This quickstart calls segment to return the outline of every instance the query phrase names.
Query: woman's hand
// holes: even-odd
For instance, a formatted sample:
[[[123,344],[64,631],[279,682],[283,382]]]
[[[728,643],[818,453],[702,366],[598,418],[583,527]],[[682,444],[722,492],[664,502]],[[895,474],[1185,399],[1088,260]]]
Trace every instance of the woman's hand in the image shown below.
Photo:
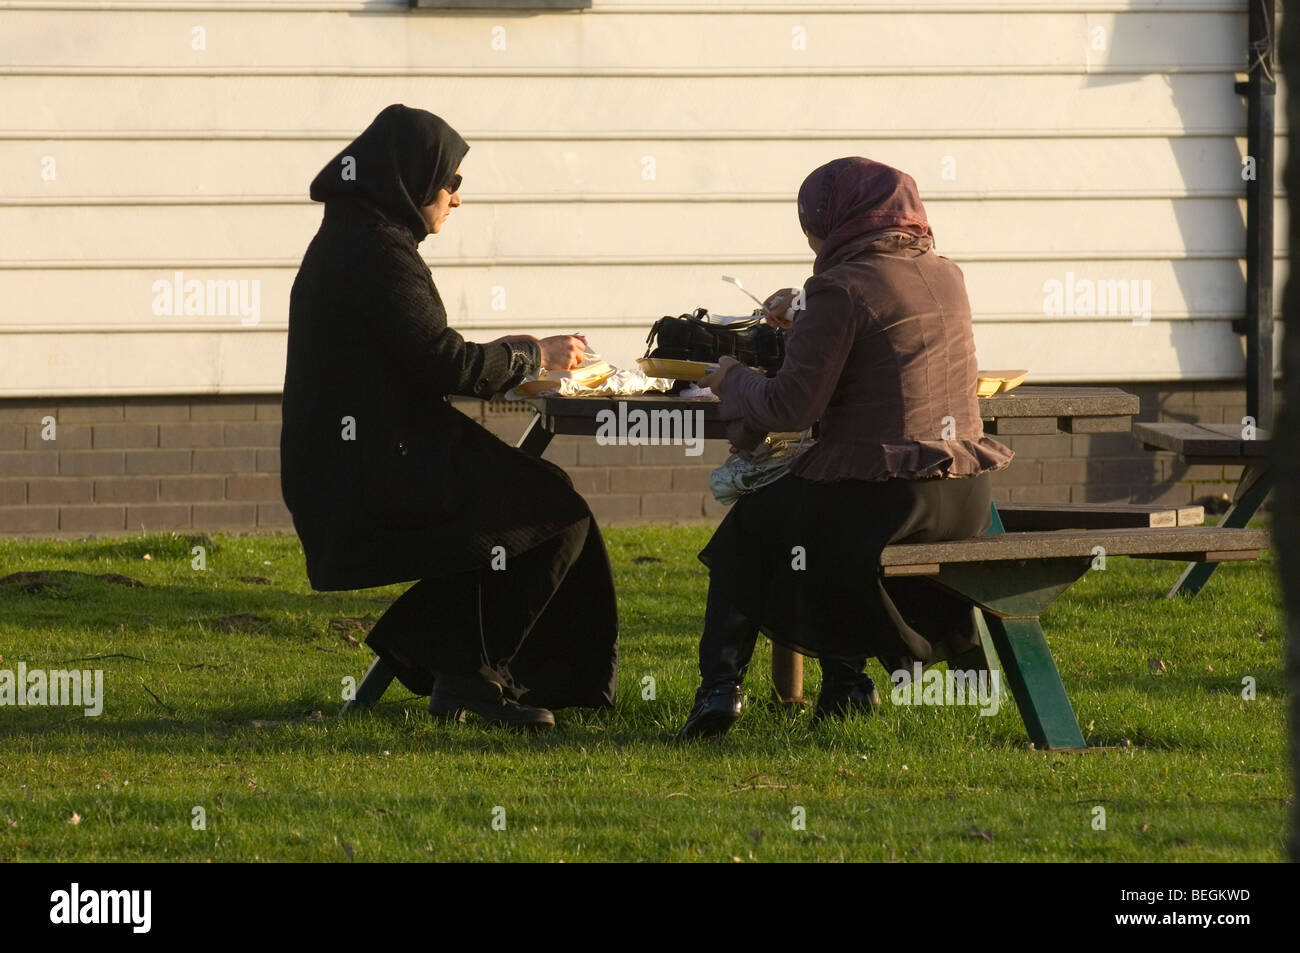
[[[788,329],[792,326],[793,315],[791,311],[792,306],[801,294],[801,289],[786,288],[772,294],[764,301],[765,321],[771,326],[782,329]]]
[[[739,363],[736,359],[727,354],[719,358],[719,366],[717,370],[708,374],[696,381],[696,385],[701,388],[709,388],[716,396],[721,397],[722,380],[730,367]]]
[[[585,339],[579,336],[569,335],[557,335],[541,339],[540,344],[543,368],[556,371],[566,371],[578,367],[586,360],[587,350]]]

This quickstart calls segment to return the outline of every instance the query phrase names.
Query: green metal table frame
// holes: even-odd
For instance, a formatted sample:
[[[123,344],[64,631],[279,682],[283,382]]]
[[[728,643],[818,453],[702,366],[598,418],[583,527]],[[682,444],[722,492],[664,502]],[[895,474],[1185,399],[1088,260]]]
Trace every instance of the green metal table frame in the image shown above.
[[[1034,561],[1016,568],[1013,576],[978,565],[944,565],[935,580],[970,601],[981,644],[949,662],[949,668],[979,671],[1001,669],[1033,745],[1045,749],[1079,751],[1088,749],[1039,621],[1039,616],[1092,566],[1089,556]],[[991,504],[991,524],[986,534],[1000,534],[1005,532],[995,504]]]

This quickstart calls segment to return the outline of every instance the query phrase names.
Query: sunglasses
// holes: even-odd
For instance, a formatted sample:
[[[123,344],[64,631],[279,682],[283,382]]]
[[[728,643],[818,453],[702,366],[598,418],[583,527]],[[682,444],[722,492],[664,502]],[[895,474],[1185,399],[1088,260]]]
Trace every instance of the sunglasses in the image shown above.
[[[459,174],[455,174],[449,183],[442,188],[450,194],[455,194],[459,189],[464,178]]]

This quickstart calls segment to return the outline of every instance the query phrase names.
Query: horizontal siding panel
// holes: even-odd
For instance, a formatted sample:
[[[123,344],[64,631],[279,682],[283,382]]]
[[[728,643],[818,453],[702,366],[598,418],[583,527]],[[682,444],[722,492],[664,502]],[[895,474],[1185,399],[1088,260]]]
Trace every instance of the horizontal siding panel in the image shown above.
[[[680,14],[509,17],[500,12],[378,17],[359,30],[355,19],[326,13],[210,12],[197,22],[192,12],[105,12],[89,18],[79,11],[0,11],[0,62],[10,67],[269,67],[432,67],[452,69],[555,68],[567,69],[744,67],[789,68],[852,66],[878,71],[887,69],[999,67],[1020,71],[1027,67],[1159,71],[1171,68],[1239,69],[1246,42],[1246,12],[1183,13],[1016,13],[1013,29],[1004,29],[1006,13],[950,13],[939,17],[916,12],[820,12],[811,4],[800,13],[704,13],[685,19]],[[203,27],[205,50],[193,50],[191,30]],[[1105,51],[1092,48],[1095,29],[1104,31]]]
[[[768,254],[799,254],[808,247],[797,225],[796,203],[788,199],[782,202],[502,204],[466,203],[452,213],[441,234],[427,238],[421,248],[441,260],[545,257],[576,260],[597,250],[628,258],[727,254],[741,260]],[[321,204],[286,205],[102,207],[88,215],[86,208],[0,206],[0,262],[79,260],[108,257],[135,259],[275,259],[300,257],[321,221]],[[1031,202],[1027,201],[948,202],[931,199],[926,206],[940,249],[973,256],[1036,253],[1079,256],[1099,247],[1116,257],[1147,257],[1154,251],[1240,255],[1245,243],[1244,200],[1220,199]],[[1286,245],[1286,202],[1277,202],[1275,244]]]
[[[276,393],[282,385],[287,337],[283,332],[246,331],[222,333],[163,334],[133,333],[58,335],[14,335],[7,340],[10,372],[0,379],[0,397],[58,394],[217,393]],[[1151,365],[1173,353],[1178,377],[1191,381],[1241,377],[1244,368],[1243,345],[1222,322],[1191,322],[1166,326],[1115,325],[1100,333],[1096,324],[1062,322],[1050,325],[985,324],[976,329],[977,354],[981,368],[1020,367],[1030,368],[1031,380],[1040,382],[1152,380]],[[644,346],[640,329],[612,329],[602,336],[601,348],[639,354]],[[493,334],[481,331],[476,338],[486,341]],[[142,353],[151,356],[148,364],[139,360]]]
[[[464,162],[464,200],[470,204],[486,194],[523,200],[539,196],[569,200],[633,193],[651,198],[682,195],[707,197],[738,193],[795,196],[804,177],[818,165],[837,156],[863,154],[912,173],[927,203],[944,194],[1002,197],[1032,193],[1035,197],[1154,192],[1169,194],[1245,193],[1239,170],[1246,140],[1233,137],[1078,139],[1063,131],[1057,138],[1015,139],[775,139],[747,143],[721,139],[602,141],[501,140],[488,131],[461,130],[472,147]],[[95,196],[184,200],[188,196],[306,197],[310,180],[360,129],[319,141],[141,140],[54,140],[0,139],[0,202]],[[53,182],[42,179],[43,157],[54,157],[57,175]],[[655,179],[643,179],[643,157],[654,158]],[[1276,187],[1282,189],[1283,161],[1276,162]],[[1279,161],[1286,142],[1278,141]],[[1039,214],[1052,215],[1049,204]]]
[[[890,130],[912,134],[997,128],[1054,136],[1067,129],[1145,130],[1186,126],[1233,136],[1244,130],[1245,108],[1226,74],[1151,75],[1123,79],[1068,76],[988,76],[957,83],[949,77],[751,77],[687,78],[613,77],[592,81],[539,77],[523,82],[510,77],[390,78],[308,77],[110,77],[12,76],[0,83],[0,114],[5,129],[149,128],[158,130],[363,128],[383,106],[394,102],[421,103],[456,126],[535,131],[562,129],[575,134],[628,127],[647,134],[659,131],[804,130]],[[924,115],[900,104],[927,103]],[[1284,96],[1278,95],[1278,114],[1285,112]]]
[[[762,263],[720,256],[705,262],[648,264],[639,266],[588,264],[451,266],[434,260],[432,270],[453,326],[557,331],[576,321],[586,328],[636,327],[644,337],[654,319],[704,306],[719,314],[747,314],[751,309],[747,297],[720,280],[722,274],[734,274],[759,295],[804,282],[811,272],[808,253],[782,261]],[[297,269],[296,260],[278,268],[188,266],[99,270],[0,269],[0,299],[8,303],[0,314],[0,329],[31,331],[70,329],[236,330],[244,327],[242,315],[229,305],[222,314],[154,314],[154,281],[175,282],[176,269],[185,281],[258,281],[259,328],[287,328],[289,294]],[[1078,258],[1056,262],[961,262],[976,322],[1015,320],[1024,324],[1053,323],[1062,319],[1045,313],[1047,281],[1118,281],[1149,281],[1153,325],[1198,317],[1225,319],[1241,316],[1244,299],[1243,265],[1236,261],[1112,261]],[[1276,280],[1280,289],[1287,273],[1285,259],[1275,261]],[[642,352],[607,354],[625,362]],[[1102,314],[1090,320],[1109,325],[1116,318]]]

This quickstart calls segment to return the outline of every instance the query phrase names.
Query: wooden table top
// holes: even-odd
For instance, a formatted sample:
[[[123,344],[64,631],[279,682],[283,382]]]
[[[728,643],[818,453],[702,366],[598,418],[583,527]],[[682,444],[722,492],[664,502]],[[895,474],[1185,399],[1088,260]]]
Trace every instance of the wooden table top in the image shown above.
[[[1128,432],[1132,415],[1140,409],[1140,398],[1114,387],[1086,387],[1039,385],[1022,385],[1012,391],[978,399],[981,417],[986,421],[985,432],[991,434],[1038,434]],[[565,397],[544,395],[525,399],[559,433],[583,433],[581,420],[593,421],[597,412],[623,402],[629,410],[702,409],[709,436],[717,435],[719,400],[715,398],[685,398],[664,394],[646,394],[633,396],[599,396]]]
[[[1231,462],[1241,463],[1266,460],[1270,451],[1270,433],[1266,430],[1257,430],[1254,439],[1243,439],[1241,426],[1236,424],[1220,424],[1173,422],[1133,422],[1132,434],[1149,449],[1174,451],[1187,460],[1225,459]]]

